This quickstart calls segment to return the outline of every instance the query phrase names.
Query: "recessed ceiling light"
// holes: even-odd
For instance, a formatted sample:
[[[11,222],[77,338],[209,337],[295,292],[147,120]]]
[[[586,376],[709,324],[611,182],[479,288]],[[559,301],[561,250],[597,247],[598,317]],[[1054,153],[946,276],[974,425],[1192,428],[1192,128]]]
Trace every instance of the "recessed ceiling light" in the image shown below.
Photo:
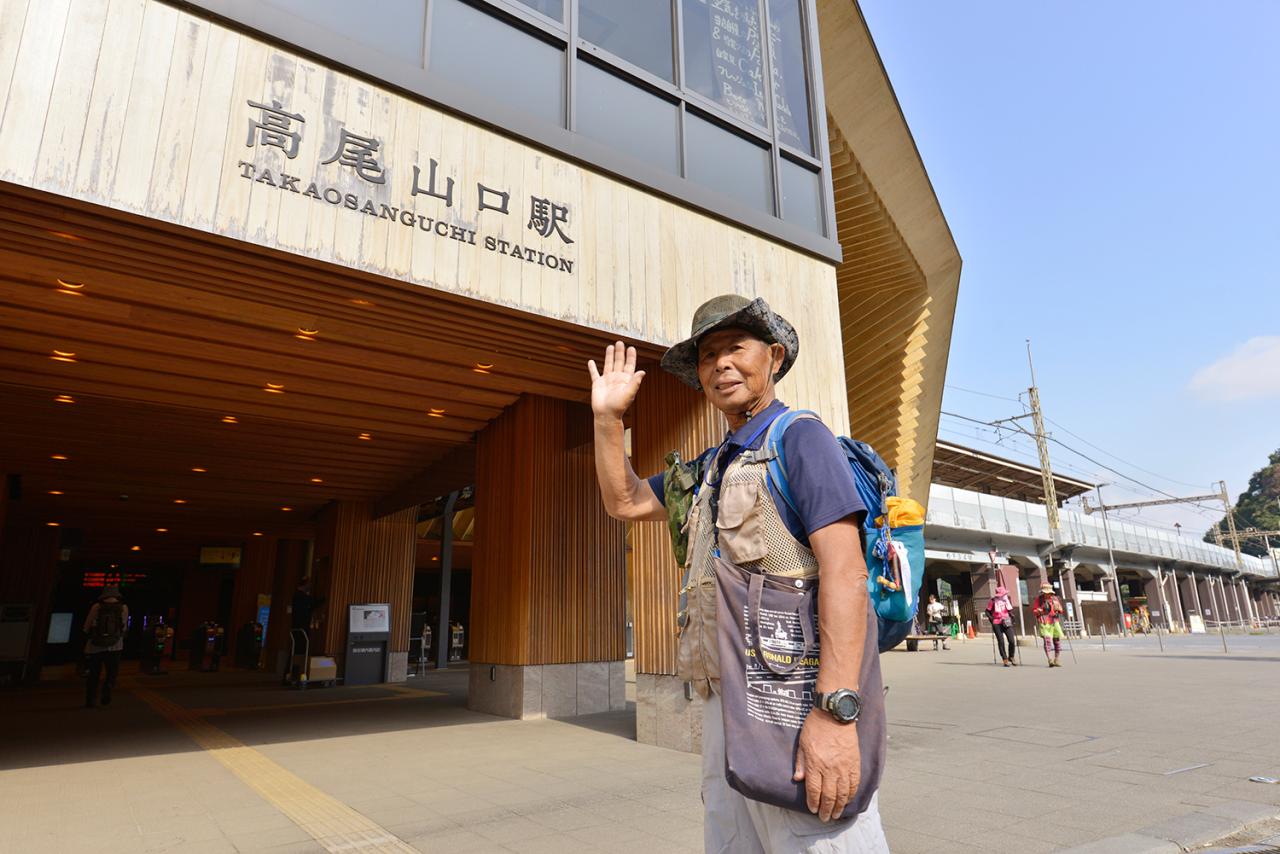
[[[316,336],[320,333],[318,329],[299,327],[294,337],[306,341],[314,341]]]
[[[290,512],[294,509],[293,508],[288,506],[283,506],[279,509],[284,512]]]
[[[195,473],[203,473],[207,472],[207,469],[202,467],[194,467],[190,470]]]
[[[162,527],[158,528],[154,530],[159,533],[167,533],[169,529]]]
[[[322,479],[318,477],[310,478],[310,482],[316,484],[324,483]]]
[[[50,522],[46,522],[46,525],[50,527],[59,527],[61,523],[54,521],[48,521]]]
[[[66,461],[69,459],[66,455],[60,454],[54,454],[50,456],[50,460],[61,461]]]
[[[84,239],[77,235],[67,232],[52,230],[48,230],[48,233],[53,236],[65,239],[78,241]]]
[[[445,416],[446,410],[442,408],[431,408],[428,412],[429,417],[443,418]]]
[[[57,496],[65,494],[62,490],[49,490],[47,494]]]
[[[141,546],[137,545],[135,545],[130,548],[130,550],[136,552],[141,551]]]
[[[283,384],[267,382],[263,390],[267,392],[280,394],[284,393],[284,386]]]
[[[369,307],[376,304],[371,301],[360,298],[350,299],[350,301],[352,304],[363,307]]]
[[[264,536],[262,532],[253,532],[253,536],[258,537]]]
[[[432,559],[433,562],[437,561],[440,559],[437,557],[433,556]]]
[[[185,499],[173,499],[173,503],[181,505],[185,505],[189,502]]]
[[[56,279],[57,289],[59,293],[78,296],[83,295],[79,292],[84,288],[84,283],[60,278]]]
[[[474,372],[484,374],[489,374],[494,366],[495,365],[487,363],[476,363],[473,369]]]
[[[77,401],[70,395],[66,394],[59,394],[54,399],[55,402],[65,404],[73,404]]]
[[[56,361],[73,363],[77,361],[76,357],[76,353],[68,351],[53,350],[50,358]]]
[[[368,441],[372,440],[371,434],[367,432],[363,432],[358,434],[358,439]]]
[[[233,424],[237,424],[238,420],[236,416],[230,415],[226,415],[221,418],[222,423]]]

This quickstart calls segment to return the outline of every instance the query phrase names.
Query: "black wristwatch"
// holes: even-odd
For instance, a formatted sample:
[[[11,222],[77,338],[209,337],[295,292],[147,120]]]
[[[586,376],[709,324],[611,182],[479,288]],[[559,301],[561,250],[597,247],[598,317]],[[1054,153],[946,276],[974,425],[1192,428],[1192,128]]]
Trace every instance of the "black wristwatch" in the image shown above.
[[[852,723],[856,721],[860,714],[862,702],[860,695],[855,691],[848,689],[840,689],[833,692],[814,692],[814,707],[829,712],[838,723]]]

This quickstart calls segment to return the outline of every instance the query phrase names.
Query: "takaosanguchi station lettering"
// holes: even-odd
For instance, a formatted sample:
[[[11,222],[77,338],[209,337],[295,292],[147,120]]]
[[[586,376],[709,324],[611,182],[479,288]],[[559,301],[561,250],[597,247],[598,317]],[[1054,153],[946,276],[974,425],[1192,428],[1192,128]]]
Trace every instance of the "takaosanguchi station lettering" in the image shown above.
[[[435,239],[449,239],[571,275],[575,260],[557,252],[526,245],[459,223],[455,200],[461,209],[463,197],[474,198],[476,223],[482,215],[511,216],[513,193],[508,189],[491,187],[477,180],[473,194],[461,190],[455,178],[444,174],[436,159],[430,159],[426,169],[413,164],[408,204],[393,205],[325,183],[265,167],[253,161],[239,160],[237,166],[243,179],[310,198],[311,200],[417,230]],[[245,147],[259,149],[270,146],[281,150],[288,161],[297,158],[306,122],[303,115],[288,112],[279,101],[268,105],[249,100],[247,104],[259,114],[249,120]],[[381,163],[382,140],[361,136],[342,127],[334,152],[318,165],[350,169],[360,181],[378,187],[387,187],[387,172]],[[570,213],[568,206],[544,197],[529,194],[527,206],[520,204],[528,216],[525,228],[535,238],[548,240],[559,239],[561,248],[575,244],[568,232]],[[413,201],[420,195],[430,196],[445,206],[447,219],[416,212]]]

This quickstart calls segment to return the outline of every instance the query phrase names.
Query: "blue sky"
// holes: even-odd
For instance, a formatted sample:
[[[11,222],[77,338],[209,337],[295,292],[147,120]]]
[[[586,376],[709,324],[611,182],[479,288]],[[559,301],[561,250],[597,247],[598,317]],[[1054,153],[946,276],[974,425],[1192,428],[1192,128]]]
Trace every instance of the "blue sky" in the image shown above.
[[[965,261],[943,410],[988,420],[1022,412],[1015,399],[1029,385],[1024,339],[1032,338],[1042,402],[1058,439],[1147,484],[1179,495],[1206,491],[1220,477],[1237,494],[1280,442],[1280,13],[1280,1],[1192,2],[1180,0],[1036,0],[861,0],[861,6]],[[1017,438],[994,448],[995,434],[944,416],[941,437],[1021,458],[1034,459],[1033,444]],[[1148,492],[1055,445],[1054,468],[1117,482],[1107,500],[1137,500]],[[1179,521],[1198,537],[1211,521],[1190,508],[1141,511],[1140,520],[1167,526]]]

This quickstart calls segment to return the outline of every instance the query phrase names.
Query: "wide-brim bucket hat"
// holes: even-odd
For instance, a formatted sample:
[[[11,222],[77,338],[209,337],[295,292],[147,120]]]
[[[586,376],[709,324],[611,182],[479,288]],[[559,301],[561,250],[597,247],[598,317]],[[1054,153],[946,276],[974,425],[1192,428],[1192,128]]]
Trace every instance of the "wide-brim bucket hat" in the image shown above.
[[[1053,593],[1054,589],[1051,584],[1047,583],[1043,583],[1040,587],[1040,592],[1045,593]]]
[[[747,330],[769,344],[777,343],[783,346],[786,355],[774,379],[780,379],[786,375],[798,358],[799,344],[798,334],[792,324],[772,310],[763,298],[750,299],[741,295],[729,294],[716,297],[702,304],[695,312],[689,337],[668,349],[661,360],[661,367],[695,389],[701,390],[702,386],[697,373],[698,343],[702,337],[711,332],[727,328],[739,328]]]

